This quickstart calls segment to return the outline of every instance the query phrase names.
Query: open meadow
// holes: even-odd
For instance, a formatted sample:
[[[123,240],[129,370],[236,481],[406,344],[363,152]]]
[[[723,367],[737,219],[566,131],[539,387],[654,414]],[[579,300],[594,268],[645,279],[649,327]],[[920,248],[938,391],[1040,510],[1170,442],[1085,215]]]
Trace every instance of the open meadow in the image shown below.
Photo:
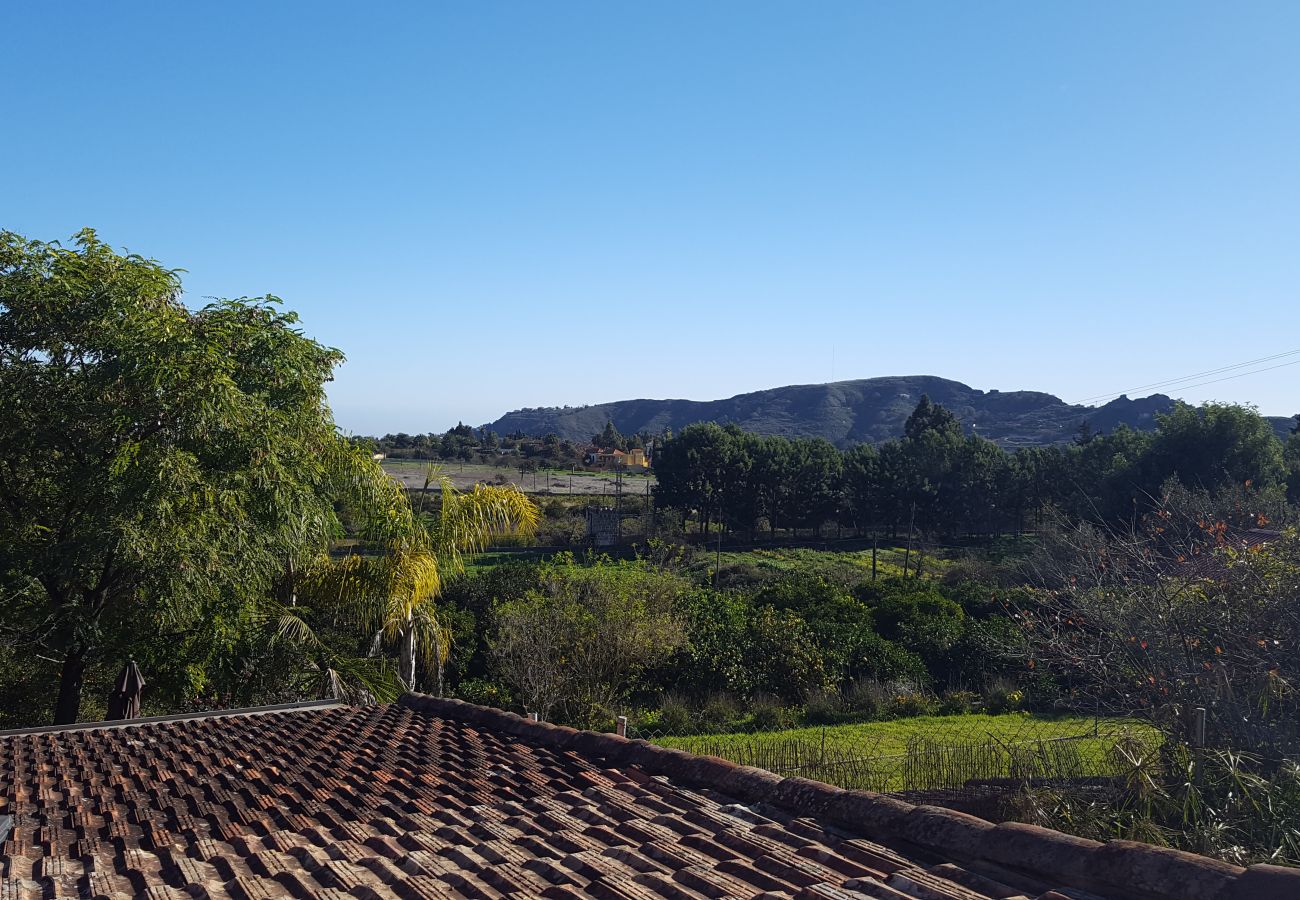
[[[522,472],[514,466],[497,466],[479,463],[444,462],[436,465],[439,470],[449,476],[456,489],[470,489],[476,484],[513,484],[528,494],[577,495],[613,495],[617,488],[617,475],[613,472],[576,471],[557,469],[541,469],[531,472]],[[409,489],[417,490],[423,485],[431,463],[424,460],[386,460],[382,462],[383,469]],[[652,474],[623,473],[623,494],[648,494],[655,482]]]
[[[961,789],[970,782],[1040,778],[1071,779],[1121,775],[1125,770],[1125,760],[1157,749],[1162,737],[1152,726],[1130,720],[1079,717],[1039,717],[1016,712],[996,715],[978,713],[944,716],[924,716],[883,721],[743,734],[721,734],[654,738],[656,743],[791,775],[813,778],[846,787],[882,791]]]

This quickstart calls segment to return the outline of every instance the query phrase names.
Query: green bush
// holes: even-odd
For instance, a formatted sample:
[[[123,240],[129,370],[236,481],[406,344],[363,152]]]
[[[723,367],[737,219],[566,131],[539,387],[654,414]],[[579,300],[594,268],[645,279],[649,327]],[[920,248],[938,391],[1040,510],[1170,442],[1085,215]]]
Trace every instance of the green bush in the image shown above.
[[[456,696],[466,702],[490,707],[507,708],[511,705],[513,699],[508,689],[495,682],[483,679],[470,679],[460,683],[455,690]]]
[[[947,690],[941,695],[938,707],[938,711],[942,714],[949,715],[962,714],[971,712],[975,705],[980,699],[979,695],[972,690]]]
[[[993,715],[1020,710],[1025,706],[1025,695],[1016,682],[1005,678],[999,678],[989,682],[984,691],[984,702],[986,711]]]
[[[778,698],[764,694],[759,694],[754,697],[751,703],[749,722],[749,730],[758,731],[780,730],[791,728],[794,724],[794,718],[789,709],[784,706]]]
[[[864,718],[876,718],[888,710],[890,694],[885,684],[875,679],[861,678],[854,681],[844,695],[845,702],[849,711]]]
[[[916,685],[908,683],[897,683],[891,686],[892,692],[889,707],[889,712],[896,717],[911,717],[932,714],[937,711],[938,705],[936,699],[922,688]]]
[[[666,734],[677,735],[687,735],[695,733],[695,720],[690,707],[684,699],[676,695],[669,694],[664,696],[660,704],[656,725],[658,730]]]
[[[846,656],[846,670],[843,674],[844,679],[849,681],[868,680],[883,682],[898,680],[929,682],[931,677],[925,663],[918,654],[865,628],[858,628],[839,642]]]
[[[696,715],[696,723],[701,733],[717,733],[731,730],[740,716],[739,707],[733,695],[725,692],[714,692],[707,697]]]
[[[843,722],[852,715],[843,697],[836,691],[819,691],[810,695],[805,703],[803,720],[806,725],[831,725]]]

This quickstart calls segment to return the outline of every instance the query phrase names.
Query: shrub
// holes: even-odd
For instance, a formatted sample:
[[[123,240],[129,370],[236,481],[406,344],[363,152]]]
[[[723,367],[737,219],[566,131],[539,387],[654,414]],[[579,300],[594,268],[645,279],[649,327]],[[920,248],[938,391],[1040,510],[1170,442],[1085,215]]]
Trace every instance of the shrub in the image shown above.
[[[969,713],[980,699],[979,695],[975,691],[957,689],[945,691],[940,699],[938,710],[941,714],[950,715]]]
[[[847,651],[847,676],[856,680],[868,679],[874,681],[906,680],[919,682],[928,680],[929,673],[924,662],[919,655],[871,631],[859,628],[855,630],[843,643]]]
[[[826,688],[829,682],[823,650],[811,629],[797,614],[767,606],[755,608],[746,626],[743,662],[754,677],[755,685],[760,691],[778,696],[790,703],[813,691]]]
[[[714,692],[706,698],[696,717],[696,722],[701,733],[716,733],[729,731],[740,716],[739,708],[733,695],[723,692]]]
[[[934,696],[915,683],[901,681],[889,684],[890,696],[888,711],[893,715],[899,717],[908,717],[931,714],[936,711],[938,705]]]
[[[783,706],[778,698],[765,694],[758,694],[752,699],[749,726],[750,730],[759,731],[779,730],[793,727],[793,718],[789,710]]]
[[[888,709],[890,697],[889,690],[885,684],[875,679],[860,678],[853,682],[845,695],[845,701],[849,710],[858,715],[869,718],[879,716]]]
[[[849,711],[844,699],[837,691],[819,691],[810,694],[806,702],[804,712],[804,723],[810,725],[832,725],[842,722],[848,717]]]
[[[467,702],[489,707],[508,708],[511,704],[513,699],[508,689],[498,683],[483,679],[470,679],[460,683],[455,690],[457,697]]]
[[[1024,693],[1014,681],[1004,678],[998,678],[989,682],[984,691],[985,710],[991,714],[997,714],[1019,710],[1024,707],[1025,699]]]
[[[688,735],[695,732],[695,721],[690,707],[683,697],[673,694],[666,694],[661,701],[657,719],[657,729],[666,734],[677,735]]]

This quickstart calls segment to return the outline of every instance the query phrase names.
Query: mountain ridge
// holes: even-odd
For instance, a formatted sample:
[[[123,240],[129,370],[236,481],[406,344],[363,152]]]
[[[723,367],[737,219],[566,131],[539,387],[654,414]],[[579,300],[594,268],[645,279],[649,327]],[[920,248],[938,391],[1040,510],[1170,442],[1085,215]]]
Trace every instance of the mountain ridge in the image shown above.
[[[1093,429],[1108,432],[1122,424],[1145,431],[1155,427],[1155,416],[1172,408],[1176,401],[1163,393],[1132,399],[1123,395],[1099,407],[1070,404],[1047,392],[983,390],[935,375],[881,377],[770,388],[718,400],[648,399],[622,400],[580,407],[544,407],[517,409],[484,426],[502,434],[520,433],[539,437],[552,432],[564,439],[585,443],[610,420],[621,433],[676,431],[695,422],[733,423],[750,432],[791,437],[823,437],[842,449],[863,442],[876,443],[902,435],[903,424],[923,393],[953,412],[969,432],[974,431],[1008,448],[1066,443],[1073,438],[1081,422],[1087,421]],[[1268,416],[1279,436],[1284,436],[1293,420]]]

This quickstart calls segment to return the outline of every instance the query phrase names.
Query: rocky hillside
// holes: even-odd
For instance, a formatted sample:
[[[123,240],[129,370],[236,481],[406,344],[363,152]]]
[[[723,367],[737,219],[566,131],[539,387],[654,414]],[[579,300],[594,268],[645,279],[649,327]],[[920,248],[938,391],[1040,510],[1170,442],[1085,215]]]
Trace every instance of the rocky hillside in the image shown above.
[[[1031,391],[983,391],[955,381],[932,376],[894,376],[811,385],[786,386],[713,401],[636,399],[579,407],[522,409],[508,413],[487,426],[501,434],[522,433],[539,437],[552,432],[564,439],[587,441],[611,419],[621,433],[676,431],[695,422],[735,423],[747,431],[786,436],[821,436],[842,448],[863,442],[877,442],[901,435],[905,421],[923,393],[954,412],[964,425],[1008,448],[1059,443],[1072,439],[1082,421],[1088,421],[1094,430],[1109,431],[1122,423],[1138,429],[1154,428],[1155,414],[1169,409],[1175,401],[1161,393],[1133,400],[1123,396],[1100,407],[1071,405],[1050,394]],[[1291,419],[1273,419],[1278,434],[1285,434]]]

